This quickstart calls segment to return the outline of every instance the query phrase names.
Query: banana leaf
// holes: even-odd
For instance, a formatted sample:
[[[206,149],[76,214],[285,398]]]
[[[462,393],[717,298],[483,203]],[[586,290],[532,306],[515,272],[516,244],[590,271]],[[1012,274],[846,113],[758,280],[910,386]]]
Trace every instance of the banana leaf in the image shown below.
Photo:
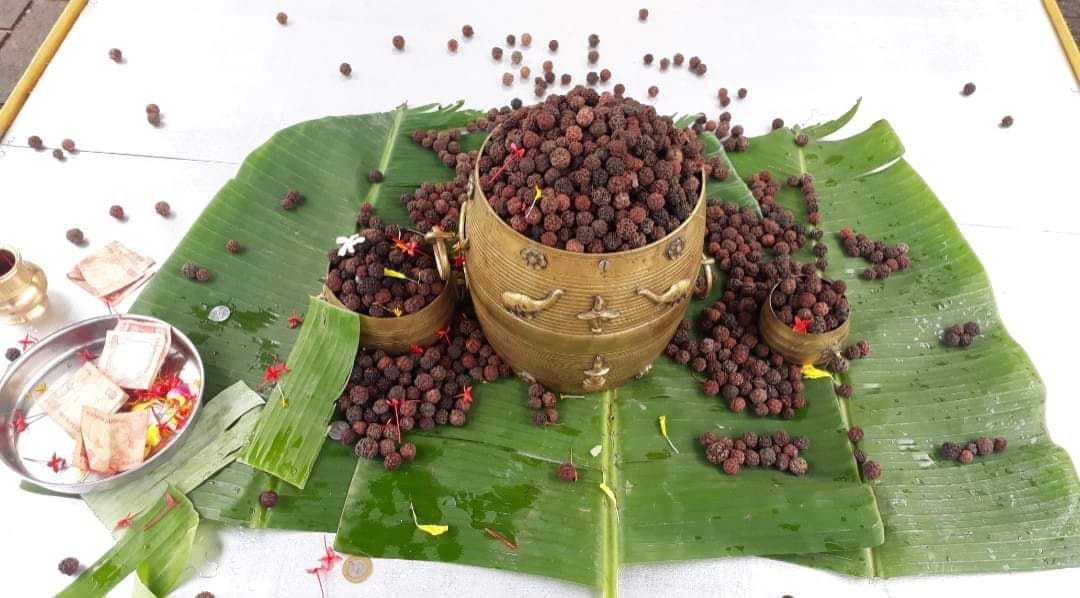
[[[290,369],[276,382],[269,404],[263,409],[253,434],[239,460],[254,468],[271,474],[299,488],[303,489],[325,439],[327,425],[351,371],[359,339],[360,322],[353,312],[333,306],[319,298],[311,297],[302,332],[286,363]]]
[[[202,515],[242,525],[333,530],[340,525],[336,546],[346,552],[447,560],[560,577],[592,585],[613,587],[620,562],[701,558],[724,555],[855,549],[879,543],[883,534],[871,492],[861,484],[846,444],[838,404],[828,392],[797,422],[748,421],[704,397],[682,367],[663,361],[651,377],[620,390],[564,402],[564,423],[544,430],[531,425],[524,403],[524,386],[516,380],[481,386],[469,427],[414,435],[422,457],[404,471],[390,474],[370,462],[360,463],[342,447],[327,446],[312,475],[313,488],[293,489],[240,463],[233,463],[191,494]],[[444,180],[452,173],[408,137],[413,129],[460,126],[471,113],[400,109],[392,113],[315,121],[284,130],[255,152],[202,215],[139,307],[179,325],[214,331],[214,336],[195,339],[205,349],[245,345],[245,320],[218,326],[203,319],[204,309],[221,301],[216,293],[228,292],[237,308],[260,313],[299,303],[297,294],[315,291],[282,285],[248,288],[248,280],[260,278],[263,262],[279,258],[278,248],[286,248],[279,269],[298,281],[325,268],[326,239],[349,231],[361,201],[372,201],[387,220],[407,223],[398,195],[426,180]],[[766,472],[748,472],[735,481],[706,466],[694,438],[705,429],[771,431],[782,428],[812,437],[819,476],[800,480]],[[267,220],[244,228],[258,228],[258,243],[239,256],[226,256],[220,247],[240,213]],[[172,272],[183,261],[220,261],[210,267],[216,276],[207,285],[195,285]],[[411,520],[413,507],[421,517],[445,518],[452,531],[438,538],[423,537]],[[242,350],[215,354],[215,368],[241,375],[253,362]],[[735,176],[709,189],[721,197],[755,205],[745,185]],[[572,453],[582,469],[582,482],[568,485],[554,478],[555,467]],[[277,199],[285,187],[299,188],[309,199],[293,214],[277,209]],[[656,425],[660,414],[669,419],[672,437],[684,448],[678,455],[669,450]],[[258,494],[269,488],[279,492],[279,503],[269,511],[258,505]],[[378,167],[386,177],[381,187],[365,186],[367,171]],[[489,535],[485,527],[513,539],[519,547],[512,551]],[[323,442],[324,420],[304,437],[304,442]],[[722,508],[715,496],[735,491],[746,493]],[[341,343],[323,338],[328,354],[350,352]],[[197,310],[167,300],[179,294],[198,302]],[[375,488],[409,487],[408,493],[377,494]],[[799,489],[796,500],[774,491],[790,485]],[[273,397],[262,414],[285,412]],[[355,182],[327,176],[326,172],[350,173]],[[478,136],[467,136],[465,146],[477,146]],[[603,481],[612,492],[613,502],[599,487]],[[266,327],[270,335],[285,328],[280,325]],[[305,262],[296,269],[287,258]],[[320,168],[302,171],[310,161]]]
[[[914,462],[906,443],[917,438],[927,456],[940,431],[974,436],[983,402],[967,400],[947,414],[932,395],[939,386],[946,398],[963,394],[962,372],[971,387],[1025,406],[1015,420],[1042,430],[1041,393],[1032,400],[1033,372],[1020,351],[994,351],[994,368],[1018,377],[998,387],[999,376],[978,376],[959,364],[943,377],[933,376],[935,364],[979,353],[899,356],[888,340],[910,332],[911,322],[900,319],[915,305],[938,320],[973,300],[964,291],[980,286],[989,301],[985,276],[938,202],[906,164],[879,169],[900,155],[899,142],[883,124],[850,141],[818,142],[796,155],[787,129],[753,141],[750,150],[730,157],[737,173],[724,183],[710,182],[709,194],[754,206],[741,177],[765,167],[781,175],[816,168],[823,215],[830,232],[845,223],[885,239],[901,223],[937,231],[933,237],[907,234],[918,259],[914,270],[878,284],[853,284],[852,301],[859,310],[853,334],[875,343],[875,355],[855,365],[850,377],[859,395],[849,403],[835,398],[827,381],[809,384],[810,406],[792,423],[738,416],[702,395],[686,369],[661,357],[650,376],[612,392],[562,402],[563,423],[541,430],[528,425],[521,384],[510,380],[481,386],[467,427],[413,435],[420,457],[401,471],[386,475],[375,463],[357,462],[343,446],[327,442],[304,490],[294,489],[240,463],[232,463],[190,494],[203,515],[233,524],[327,531],[340,527],[336,544],[342,551],[476,564],[562,578],[611,590],[619,563],[751,554],[830,551],[783,558],[858,575],[897,575],[934,572],[952,559],[948,571],[1000,570],[1000,561],[967,559],[970,549],[994,544],[997,526],[1023,538],[1008,522],[1029,512],[1026,506],[1004,507],[982,537],[976,504],[996,499],[980,489],[999,478],[1019,486],[1022,476],[999,472],[978,474],[993,463],[1017,458],[1029,446],[957,471],[948,464],[904,472],[903,459]],[[225,372],[255,382],[267,359],[293,342],[280,320],[317,287],[329,238],[348,231],[359,202],[371,200],[389,221],[406,222],[397,195],[423,182],[451,176],[432,155],[407,139],[413,129],[461,126],[469,117],[455,108],[434,111],[430,107],[308,122],[284,130],[252,154],[179,247],[136,308],[172,320],[215,357],[210,379]],[[703,430],[785,430],[811,437],[811,474],[803,480],[755,470],[731,479],[706,466],[693,440]],[[1051,482],[1039,507],[1054,507],[1062,541],[1053,546],[1054,526],[1039,524],[1029,554],[1047,550],[1053,557],[1030,567],[1063,566],[1075,562],[1075,526],[1065,505],[1074,503],[1076,481],[1066,457],[1061,454],[1040,479]],[[886,478],[874,486],[860,483],[844,432],[850,420],[867,428],[866,450],[886,467]],[[258,227],[257,260],[221,256],[221,246],[235,227]],[[182,262],[218,260],[212,282],[195,286],[174,273]],[[243,317],[217,326],[204,320],[208,306],[228,302],[228,289]],[[299,187],[310,200],[293,215],[273,210],[284,187]],[[575,485],[554,480],[554,467],[572,451],[582,477]],[[950,510],[937,508],[952,486],[939,486],[933,499],[925,481],[948,485],[974,477]],[[832,240],[833,275],[854,279],[861,267],[845,263]],[[412,508],[422,523],[450,525],[448,533],[429,537],[413,525]],[[258,492],[276,487],[282,498],[270,512],[258,507]],[[837,131],[854,112],[809,130],[815,138]],[[380,165],[387,178],[377,189],[366,184],[366,172]],[[658,432],[658,416],[665,414],[676,455]],[[943,283],[944,268],[960,267],[964,283]],[[918,404],[918,418],[892,403],[899,396]],[[786,189],[781,199],[800,215],[801,199]],[[487,534],[486,527],[512,540],[513,550]],[[919,545],[904,544],[920,534],[937,541]],[[930,287],[904,282],[904,276],[931,281]],[[932,295],[953,299],[938,309]],[[614,502],[599,488],[601,480],[613,491]],[[895,452],[881,439],[893,433]]]
[[[808,172],[814,176],[830,263],[827,275],[848,281],[852,313],[851,339],[867,339],[874,349],[870,357],[854,362],[844,378],[855,388],[855,396],[846,403],[846,418],[866,431],[861,447],[883,466],[884,476],[872,485],[885,527],[885,544],[862,551],[798,556],[791,560],[856,575],[895,576],[1044,569],[1080,565],[1080,487],[1070,456],[1053,444],[1046,431],[1044,411],[1045,388],[1028,356],[1009,335],[999,317],[985,271],[938,199],[903,157],[903,145],[888,123],[880,120],[859,135],[836,141],[821,141],[849,121],[858,105],[837,120],[800,131],[784,129],[751,140],[750,150],[730,156],[742,177],[767,168],[780,178]],[[885,280],[865,281],[859,276],[868,262],[843,256],[836,233],[845,226],[891,244],[907,242],[914,266]],[[938,449],[943,441],[966,442],[980,436],[1005,436],[1011,445],[1007,453],[981,457],[967,467],[939,458]],[[946,326],[973,320],[981,324],[983,335],[967,350],[945,348],[939,339]],[[796,189],[785,189],[782,201],[797,211],[802,200]],[[810,136],[810,143],[801,149],[792,142],[798,132]]]
[[[172,456],[138,478],[114,489],[85,495],[83,499],[103,524],[112,530],[118,520],[128,514],[141,512],[160,496],[168,484],[183,493],[189,492],[215,473],[233,461],[251,433],[263,402],[262,398],[242,382],[237,382],[220,393],[204,406],[184,441]]]
[[[113,547],[83,572],[71,584],[58,594],[58,598],[80,598],[86,596],[103,596],[133,571],[137,571],[140,582],[156,596],[164,596],[169,593],[179,579],[187,560],[199,521],[198,514],[183,493],[170,486],[148,508],[138,515]],[[176,507],[166,509],[166,497],[176,502]]]

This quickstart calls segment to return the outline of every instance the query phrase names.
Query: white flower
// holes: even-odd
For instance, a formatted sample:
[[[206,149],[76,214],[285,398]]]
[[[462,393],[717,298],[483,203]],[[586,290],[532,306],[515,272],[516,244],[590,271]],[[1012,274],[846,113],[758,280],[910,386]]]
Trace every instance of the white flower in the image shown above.
[[[336,237],[336,243],[340,245],[338,251],[338,255],[342,257],[354,254],[356,246],[366,241],[366,239],[362,236],[358,234],[354,234],[347,237],[342,236]]]

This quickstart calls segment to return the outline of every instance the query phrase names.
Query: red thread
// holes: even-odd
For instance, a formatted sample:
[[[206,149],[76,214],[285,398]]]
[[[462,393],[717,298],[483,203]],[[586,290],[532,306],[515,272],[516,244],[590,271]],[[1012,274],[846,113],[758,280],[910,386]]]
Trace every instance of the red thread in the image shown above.
[[[499,168],[495,170],[489,178],[488,183],[490,185],[515,161],[524,156],[526,152],[524,148],[519,148],[515,143],[511,143],[511,149],[510,153]]]
[[[484,531],[489,535],[499,541],[506,546],[512,550],[517,550],[517,545],[504,535],[497,531],[490,528],[484,528]]]

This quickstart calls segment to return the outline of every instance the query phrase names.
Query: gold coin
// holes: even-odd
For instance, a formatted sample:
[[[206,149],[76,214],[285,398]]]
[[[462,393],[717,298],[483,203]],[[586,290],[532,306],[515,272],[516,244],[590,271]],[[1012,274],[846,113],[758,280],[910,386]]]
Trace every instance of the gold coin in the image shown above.
[[[342,574],[349,582],[356,583],[362,583],[371,575],[373,568],[372,562],[368,557],[362,556],[350,556],[343,561],[342,568]]]

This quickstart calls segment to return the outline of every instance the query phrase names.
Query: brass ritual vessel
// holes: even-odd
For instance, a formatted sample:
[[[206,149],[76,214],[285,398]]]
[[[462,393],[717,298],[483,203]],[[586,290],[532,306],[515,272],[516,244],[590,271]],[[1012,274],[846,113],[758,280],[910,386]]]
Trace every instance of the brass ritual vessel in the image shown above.
[[[366,348],[381,349],[392,355],[408,353],[413,344],[427,346],[437,340],[437,332],[449,324],[460,296],[458,276],[450,267],[447,243],[454,239],[455,235],[435,227],[424,237],[432,246],[437,269],[441,278],[445,283],[443,290],[432,302],[416,313],[394,317],[374,317],[362,314],[356,314],[361,321],[360,334],[360,345]],[[336,306],[346,308],[328,287],[324,285],[321,298]]]
[[[44,314],[48,307],[47,289],[48,285],[46,275],[37,265],[22,259],[19,253],[14,247],[0,244],[0,324],[14,325],[27,323]]]
[[[769,347],[783,355],[788,362],[801,365],[809,364],[820,365],[827,365],[840,355],[840,350],[849,335],[851,315],[837,328],[828,332],[812,334],[796,333],[775,314],[772,305],[772,295],[775,291],[775,285],[759,314],[759,330]]]
[[[661,240],[631,251],[612,253],[577,253],[549,247],[516,232],[494,212],[480,186],[478,163],[472,175],[470,198],[460,207],[458,248],[466,254],[465,279],[478,319],[489,342],[523,379],[537,381],[560,392],[592,392],[613,388],[646,373],[668,342],[685,313],[695,289],[707,291],[712,283],[711,261],[702,252],[706,230],[704,187],[689,218]]]

